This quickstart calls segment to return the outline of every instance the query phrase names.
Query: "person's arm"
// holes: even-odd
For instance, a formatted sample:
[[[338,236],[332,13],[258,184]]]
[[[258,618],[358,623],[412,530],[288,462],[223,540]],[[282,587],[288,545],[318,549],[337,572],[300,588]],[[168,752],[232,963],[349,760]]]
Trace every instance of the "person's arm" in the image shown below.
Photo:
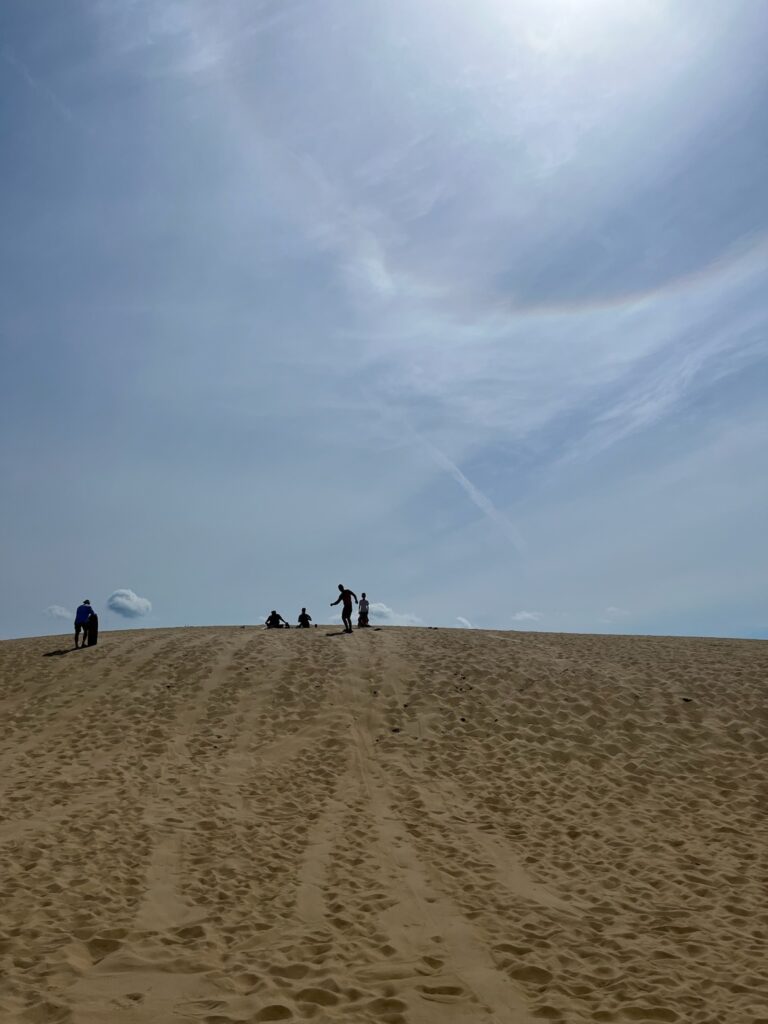
[[[311,617],[312,616],[307,615],[307,621],[309,622],[313,621]]]
[[[357,605],[358,601],[357,596],[354,594],[355,593],[350,591],[350,593],[354,600]]]
[[[330,603],[331,606],[334,606],[340,603],[342,599],[342,595],[339,595],[339,596],[336,601]]]

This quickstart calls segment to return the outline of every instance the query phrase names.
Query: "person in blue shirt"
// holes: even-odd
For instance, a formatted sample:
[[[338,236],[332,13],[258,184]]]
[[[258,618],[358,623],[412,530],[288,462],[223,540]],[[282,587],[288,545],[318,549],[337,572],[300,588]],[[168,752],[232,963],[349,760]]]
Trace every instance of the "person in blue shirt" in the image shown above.
[[[75,617],[74,628],[75,649],[79,648],[78,638],[81,631],[83,632],[82,647],[85,647],[88,633],[88,624],[91,618],[94,613],[89,600],[86,599],[77,609]]]

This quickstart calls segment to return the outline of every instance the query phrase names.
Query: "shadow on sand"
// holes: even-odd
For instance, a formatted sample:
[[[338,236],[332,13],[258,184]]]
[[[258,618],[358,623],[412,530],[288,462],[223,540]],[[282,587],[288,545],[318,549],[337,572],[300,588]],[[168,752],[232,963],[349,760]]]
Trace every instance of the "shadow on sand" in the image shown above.
[[[73,652],[80,648],[73,648],[59,649],[46,652],[41,656],[47,657],[65,655]]]

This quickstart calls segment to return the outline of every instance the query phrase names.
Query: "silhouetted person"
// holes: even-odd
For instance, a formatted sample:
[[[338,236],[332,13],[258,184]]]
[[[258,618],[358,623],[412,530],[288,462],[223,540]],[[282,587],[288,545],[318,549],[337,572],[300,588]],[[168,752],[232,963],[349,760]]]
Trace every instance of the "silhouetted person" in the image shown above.
[[[332,607],[342,602],[342,621],[345,627],[345,632],[352,633],[352,623],[351,619],[352,613],[352,602],[357,603],[357,597],[351,590],[347,589],[341,583],[338,586],[340,593],[336,601],[330,603]]]
[[[363,591],[359,603],[358,628],[364,628],[369,626],[369,603],[366,597],[366,593]]]
[[[80,646],[85,647],[88,633],[88,624],[93,614],[93,609],[91,608],[90,601],[86,599],[77,609],[74,622],[74,642],[76,650]],[[83,632],[82,644],[78,644],[78,638],[81,631]]]
[[[265,623],[268,629],[277,628],[283,628],[283,624],[286,627],[290,626],[285,619],[274,610],[272,610]]]
[[[87,646],[96,646],[98,639],[99,621],[96,613],[92,612],[91,616],[87,624]]]
[[[298,623],[300,628],[309,628],[312,620],[308,613],[306,612],[306,608],[302,608],[301,613],[298,618]]]

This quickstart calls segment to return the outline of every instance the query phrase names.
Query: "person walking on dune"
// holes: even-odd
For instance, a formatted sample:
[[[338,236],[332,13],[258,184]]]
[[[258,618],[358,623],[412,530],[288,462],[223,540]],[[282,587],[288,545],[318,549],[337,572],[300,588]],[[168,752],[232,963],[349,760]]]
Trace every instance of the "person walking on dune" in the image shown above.
[[[339,584],[338,588],[340,592],[336,601],[330,603],[332,607],[342,602],[342,621],[344,625],[346,633],[352,633],[352,604],[353,600],[357,605],[357,597],[352,591]]]
[[[364,591],[359,602],[358,628],[365,628],[369,626],[369,602]]]
[[[83,632],[82,647],[86,646],[89,622],[94,613],[89,600],[87,599],[77,608],[74,623],[74,644],[76,649],[80,646],[78,642],[79,635],[81,631]]]

